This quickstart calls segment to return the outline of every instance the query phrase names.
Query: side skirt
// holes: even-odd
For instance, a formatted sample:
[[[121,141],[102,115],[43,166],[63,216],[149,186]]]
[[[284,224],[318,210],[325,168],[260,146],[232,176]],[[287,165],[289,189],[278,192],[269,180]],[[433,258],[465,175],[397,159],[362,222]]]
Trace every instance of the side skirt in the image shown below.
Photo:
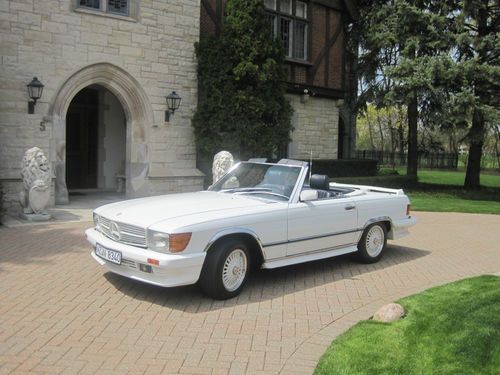
[[[340,246],[326,249],[322,249],[302,254],[293,255],[288,257],[277,258],[264,262],[261,268],[266,269],[271,269],[290,265],[312,261],[322,259],[328,258],[358,251],[357,244],[347,244]]]

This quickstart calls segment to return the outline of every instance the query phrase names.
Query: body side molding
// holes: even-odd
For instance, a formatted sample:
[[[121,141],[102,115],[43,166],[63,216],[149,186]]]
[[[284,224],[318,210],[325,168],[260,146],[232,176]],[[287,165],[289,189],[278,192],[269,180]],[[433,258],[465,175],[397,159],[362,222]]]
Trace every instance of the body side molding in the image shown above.
[[[336,236],[351,233],[362,231],[365,229],[363,228],[359,229],[354,229],[346,231],[332,233],[313,236],[294,239],[285,241],[262,244],[263,248],[275,246],[292,243],[306,241]]]
[[[330,248],[316,250],[305,253],[274,259],[263,263],[262,268],[268,269],[281,267],[305,262],[323,259],[354,252],[358,250],[356,244],[347,244]]]

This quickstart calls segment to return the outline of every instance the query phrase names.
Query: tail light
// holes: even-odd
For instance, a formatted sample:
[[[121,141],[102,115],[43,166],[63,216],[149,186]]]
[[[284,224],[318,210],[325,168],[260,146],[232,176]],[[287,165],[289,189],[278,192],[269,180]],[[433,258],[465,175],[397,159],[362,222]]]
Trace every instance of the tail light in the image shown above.
[[[406,215],[409,216],[411,212],[411,206],[412,205],[408,204],[406,210]]]

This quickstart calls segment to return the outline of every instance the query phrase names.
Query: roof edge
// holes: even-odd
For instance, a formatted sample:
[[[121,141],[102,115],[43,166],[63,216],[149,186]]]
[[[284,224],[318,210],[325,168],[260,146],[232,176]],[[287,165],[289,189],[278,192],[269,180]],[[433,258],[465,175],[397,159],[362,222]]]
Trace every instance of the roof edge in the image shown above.
[[[354,21],[358,20],[360,16],[358,2],[357,0],[343,0],[343,2],[350,16]]]

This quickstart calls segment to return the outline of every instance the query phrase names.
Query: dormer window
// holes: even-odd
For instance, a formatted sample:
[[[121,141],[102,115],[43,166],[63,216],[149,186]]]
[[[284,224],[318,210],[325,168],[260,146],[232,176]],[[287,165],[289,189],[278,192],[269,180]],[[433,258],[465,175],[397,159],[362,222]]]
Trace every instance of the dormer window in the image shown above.
[[[286,57],[302,60],[307,60],[308,56],[308,3],[304,1],[294,0],[264,0],[264,4],[269,14],[273,35],[281,40],[284,52]]]

